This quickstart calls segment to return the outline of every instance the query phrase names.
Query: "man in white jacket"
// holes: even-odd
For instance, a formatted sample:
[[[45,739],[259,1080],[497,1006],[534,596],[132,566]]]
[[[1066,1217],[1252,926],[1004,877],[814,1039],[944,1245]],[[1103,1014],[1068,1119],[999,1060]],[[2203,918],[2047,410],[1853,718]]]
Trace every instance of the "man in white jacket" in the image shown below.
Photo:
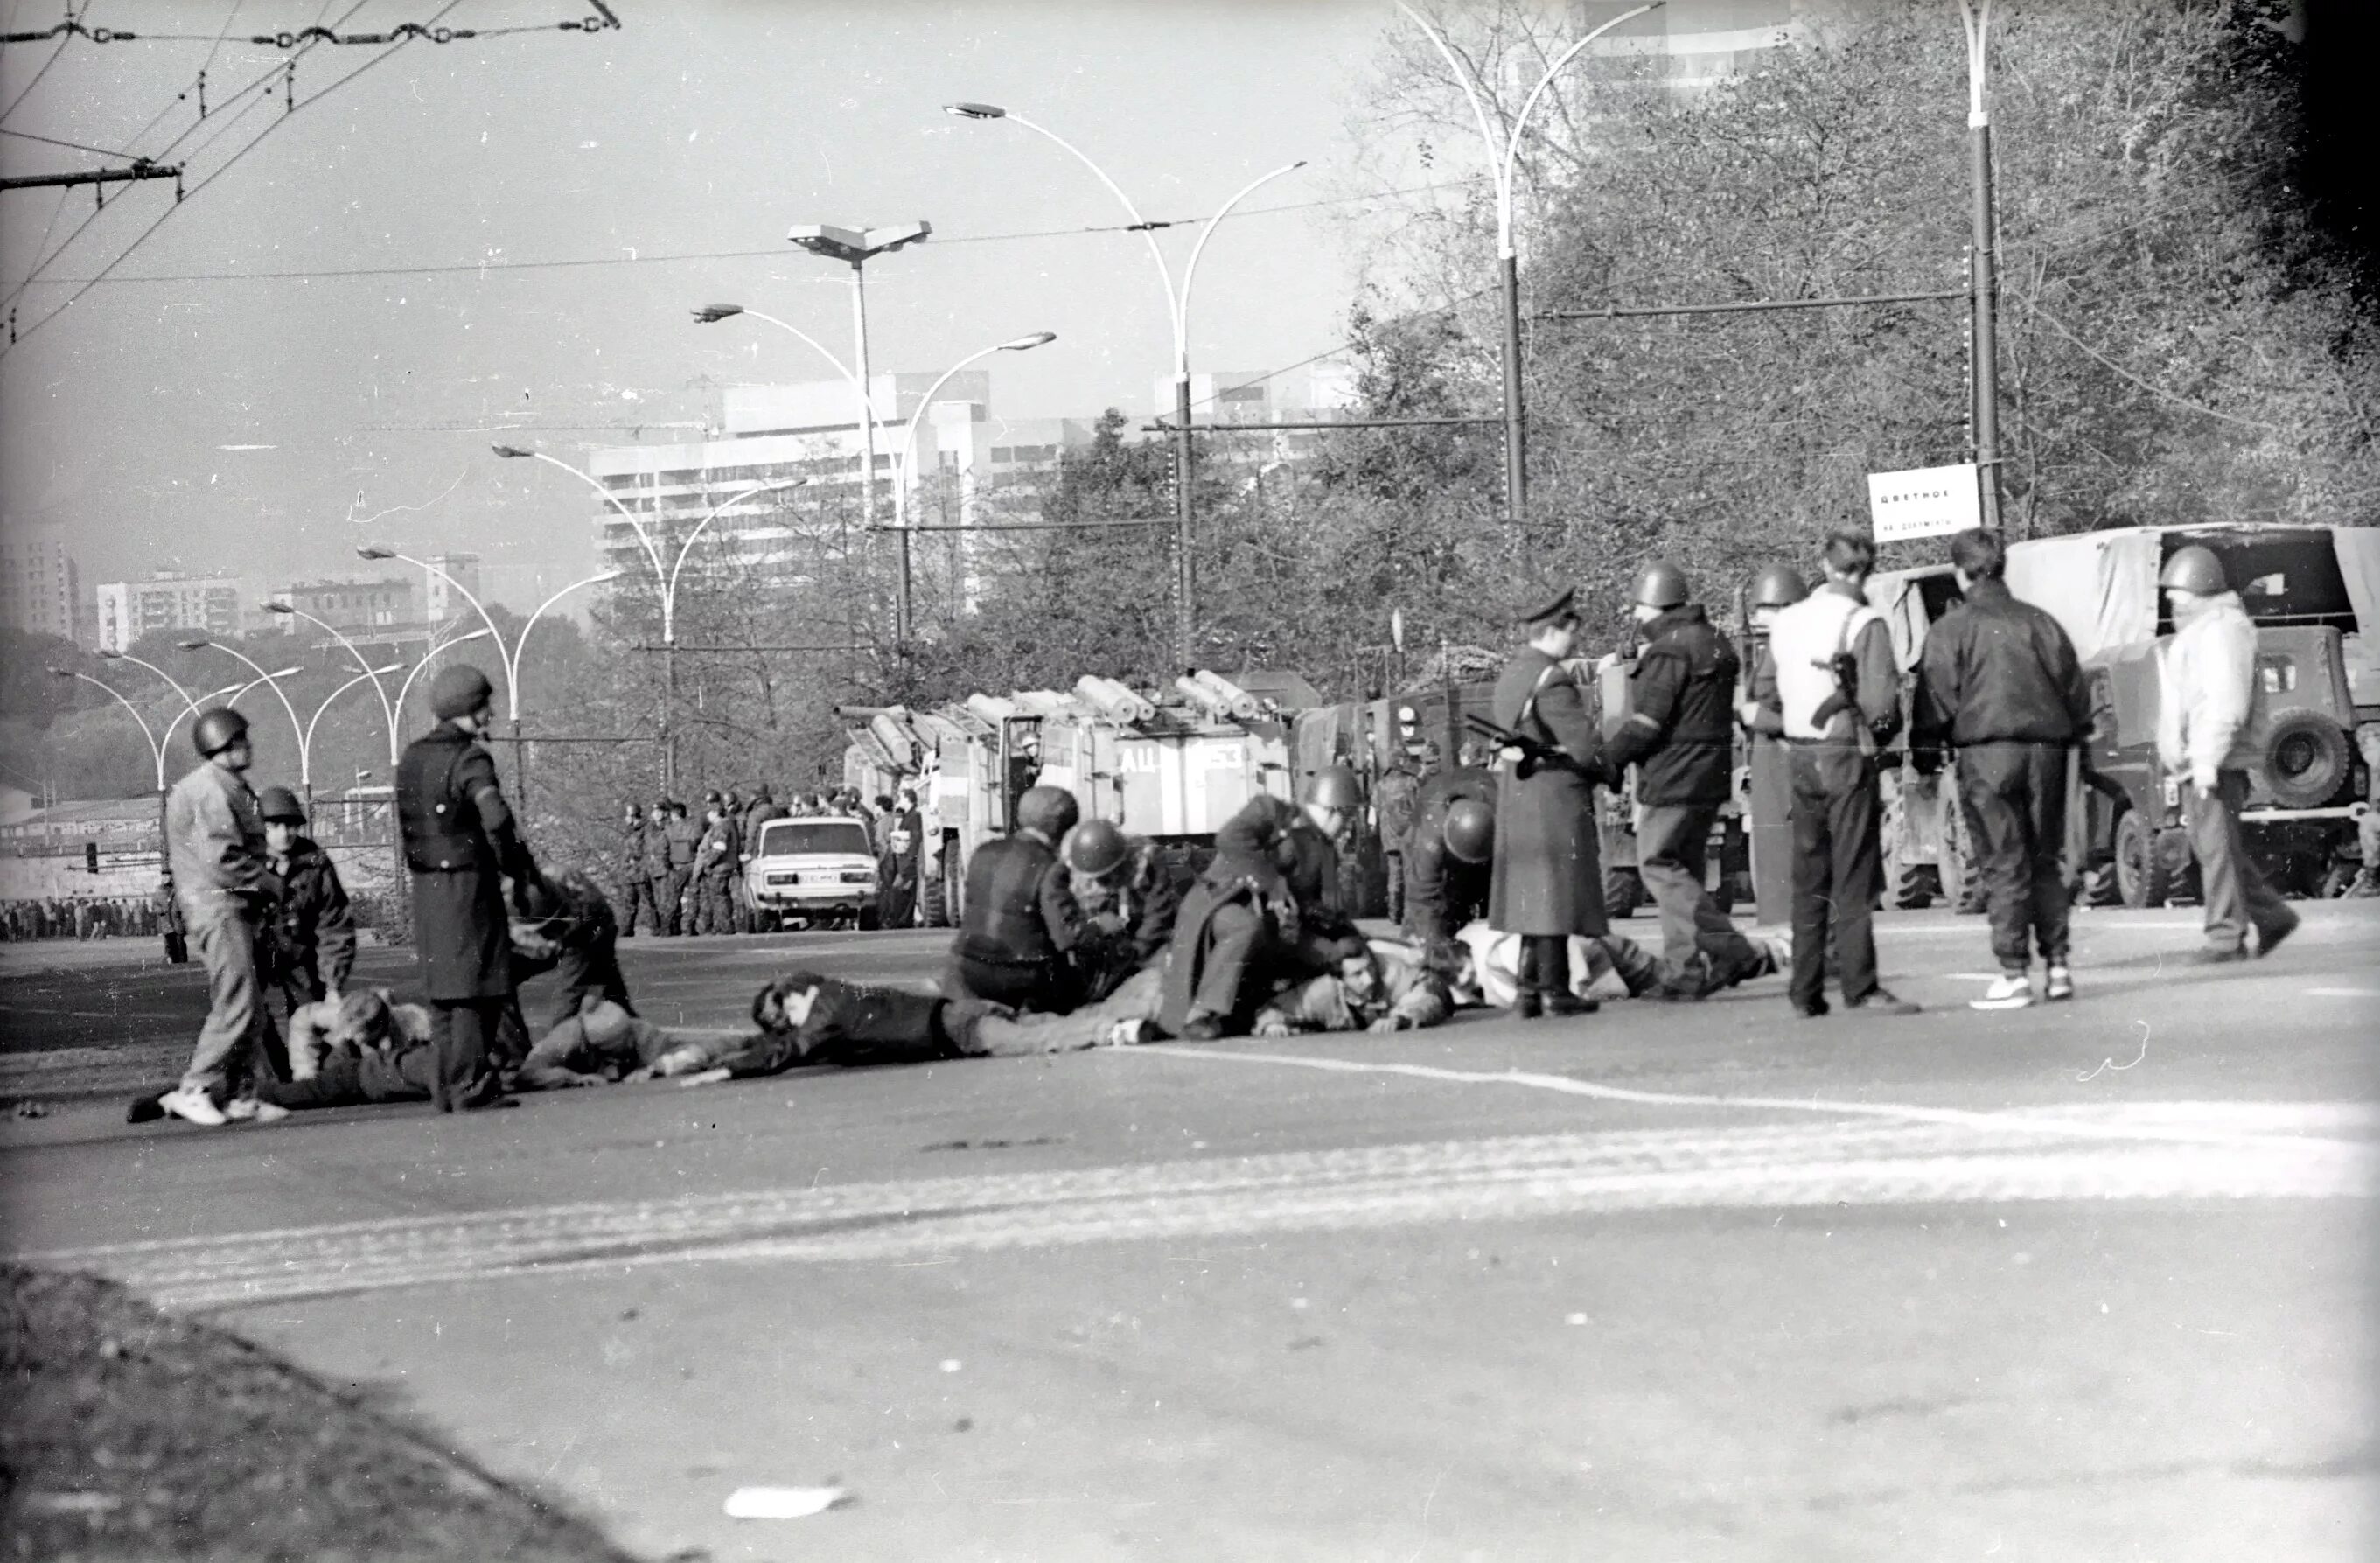
[[[2300,918],[2265,879],[2245,849],[2239,818],[2266,721],[2255,662],[2257,633],[2213,551],[2196,545],[2177,550],[2160,574],[2177,631],[2162,654],[2158,754],[2165,770],[2186,778],[2184,818],[2199,868],[2207,944],[2192,958],[2201,963],[2247,960],[2250,927],[2259,935],[2254,955],[2268,954],[2297,927]]]

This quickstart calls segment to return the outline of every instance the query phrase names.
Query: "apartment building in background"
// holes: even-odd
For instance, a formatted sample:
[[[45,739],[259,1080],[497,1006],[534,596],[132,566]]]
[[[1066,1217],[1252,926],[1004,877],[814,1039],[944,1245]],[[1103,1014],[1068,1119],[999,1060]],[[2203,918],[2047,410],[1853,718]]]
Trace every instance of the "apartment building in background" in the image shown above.
[[[86,621],[78,567],[62,525],[0,528],[0,625],[78,641]]]
[[[240,582],[228,576],[193,576],[158,571],[146,579],[102,584],[95,589],[95,630],[100,649],[123,651],[147,635],[167,633],[233,637],[244,632]]]

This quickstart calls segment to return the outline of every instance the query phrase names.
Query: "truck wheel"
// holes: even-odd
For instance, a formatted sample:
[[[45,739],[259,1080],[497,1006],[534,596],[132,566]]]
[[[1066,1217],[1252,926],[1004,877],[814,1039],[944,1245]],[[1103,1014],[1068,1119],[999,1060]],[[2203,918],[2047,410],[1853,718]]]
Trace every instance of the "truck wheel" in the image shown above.
[[[1603,891],[1607,917],[1617,918],[1630,916],[1641,903],[1644,893],[1640,876],[1634,868],[1616,867],[1605,870]]]
[[[2155,832],[2146,826],[2137,812],[2128,810],[2119,820],[2115,834],[2115,870],[2119,898],[2126,907],[2151,908],[2163,905],[2171,892],[2170,876],[2157,848]]]
[[[2318,711],[2302,709],[2285,712],[2274,721],[2265,739],[2262,761],[2254,768],[2254,779],[2282,808],[2314,808],[2329,804],[2351,772],[2352,751],[2349,736],[2335,720]]]

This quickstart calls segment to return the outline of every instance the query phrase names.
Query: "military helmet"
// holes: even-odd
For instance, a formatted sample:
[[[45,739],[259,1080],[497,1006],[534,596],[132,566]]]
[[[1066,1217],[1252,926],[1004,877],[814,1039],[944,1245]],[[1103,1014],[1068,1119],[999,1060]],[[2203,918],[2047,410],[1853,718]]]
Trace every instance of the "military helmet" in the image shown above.
[[[1690,600],[1690,588],[1683,572],[1665,562],[1658,562],[1645,569],[1637,578],[1632,599],[1633,604],[1663,610],[1682,606]]]
[[[493,690],[485,674],[479,669],[468,664],[455,664],[441,669],[433,678],[429,696],[433,716],[443,721],[470,715],[490,704]]]
[[[259,795],[261,816],[267,822],[306,823],[306,816],[298,799],[288,788],[272,785],[262,790]]]
[[[2183,590],[2203,596],[2214,595],[2231,589],[2220,559],[2208,548],[2199,545],[2188,545],[2175,551],[2164,564],[2159,576],[2159,586],[2164,588]]]
[[[1349,812],[1360,809],[1363,800],[1361,784],[1354,771],[1345,765],[1331,765],[1318,770],[1306,783],[1305,801],[1311,805]]]
[[[1492,806],[1477,797],[1457,800],[1448,810],[1441,827],[1441,835],[1448,852],[1463,862],[1475,865],[1487,861],[1491,853],[1494,831],[1494,816]]]
[[[1067,831],[1060,846],[1060,856],[1070,870],[1094,878],[1106,876],[1123,865],[1129,854],[1129,842],[1116,825],[1097,818],[1082,821]]]
[[[1018,800],[1014,816],[1018,829],[1037,830],[1055,842],[1072,829],[1079,818],[1079,806],[1071,793],[1054,786],[1038,785],[1026,789]]]
[[[1780,563],[1767,566],[1755,577],[1751,587],[1750,604],[1753,608],[1791,606],[1806,599],[1810,590],[1806,578],[1791,565]]]
[[[198,715],[192,729],[193,742],[201,757],[211,757],[246,738],[249,725],[246,716],[227,706],[209,709]]]

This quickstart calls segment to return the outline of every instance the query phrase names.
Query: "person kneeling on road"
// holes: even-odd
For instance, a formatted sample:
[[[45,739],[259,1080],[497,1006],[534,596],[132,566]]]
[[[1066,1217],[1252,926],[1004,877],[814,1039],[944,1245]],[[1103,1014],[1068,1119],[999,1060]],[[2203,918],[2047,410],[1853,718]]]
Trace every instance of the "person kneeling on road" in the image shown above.
[[[1305,802],[1296,807],[1266,794],[1252,799],[1218,831],[1215,854],[1199,881],[1185,895],[1176,924],[1158,1024],[1169,1034],[1191,1040],[1208,1040],[1244,1031],[1259,1003],[1282,986],[1330,971],[1336,941],[1355,930],[1338,907],[1339,841],[1362,809],[1361,787],[1351,769],[1334,765],[1317,773],[1307,783]]]
[[[1183,899],[1169,867],[1150,842],[1128,835],[1109,821],[1094,819],[1078,822],[1062,839],[1059,849],[1068,891],[1084,921],[1084,935],[1075,951],[1075,964],[1087,1000],[1103,1000],[1114,993],[1131,977],[1162,963],[1171,942]]]
[[[1368,940],[1352,936],[1337,942],[1334,970],[1274,996],[1257,1014],[1252,1031],[1257,1036],[1273,1037],[1299,1032],[1365,1032],[1384,1034],[1440,1024],[1453,1009],[1447,987],[1418,949],[1400,941]]]
[[[531,979],[551,971],[560,978],[546,1024],[548,1031],[574,1020],[590,1000],[602,999],[634,1017],[638,1011],[630,999],[616,952],[620,926],[600,887],[583,871],[573,869],[547,876],[543,883],[528,882],[516,886],[516,912],[509,920],[511,949],[509,968],[514,992],[499,1024],[496,1051],[501,1060],[519,1061],[529,1051],[531,1034],[518,1001],[519,989]]]
[[[1082,918],[1057,855],[1057,843],[1075,824],[1080,811],[1072,794],[1056,787],[1034,786],[1019,796],[1012,834],[983,843],[968,864],[961,927],[945,983],[950,996],[1023,1010],[1062,1013],[1083,1002],[1084,989],[1073,958],[1085,932]]]

